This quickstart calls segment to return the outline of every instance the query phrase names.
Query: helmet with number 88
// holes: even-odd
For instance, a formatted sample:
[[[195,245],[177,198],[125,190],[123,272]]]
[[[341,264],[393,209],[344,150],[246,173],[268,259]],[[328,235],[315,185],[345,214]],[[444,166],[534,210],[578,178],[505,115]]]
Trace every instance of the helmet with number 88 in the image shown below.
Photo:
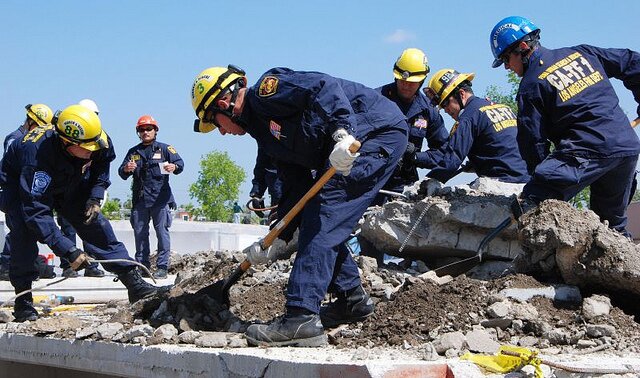
[[[81,105],[72,105],[62,110],[57,112],[52,121],[60,138],[67,143],[76,145],[90,151],[96,151],[102,149],[108,148],[107,134],[103,130],[101,126],[101,122],[97,114],[91,110]]]

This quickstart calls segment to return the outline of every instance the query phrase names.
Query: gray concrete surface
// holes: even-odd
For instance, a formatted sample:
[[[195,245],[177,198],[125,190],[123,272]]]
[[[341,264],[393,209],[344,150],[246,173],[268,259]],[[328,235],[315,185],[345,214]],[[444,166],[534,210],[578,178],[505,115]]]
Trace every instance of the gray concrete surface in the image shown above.
[[[429,362],[407,359],[382,359],[358,361],[353,361],[353,351],[329,349],[299,348],[251,348],[229,349],[197,348],[190,346],[171,345],[145,346],[89,341],[49,339],[15,334],[0,333],[0,369],[9,377],[25,377],[23,372],[11,370],[22,366],[11,363],[30,364],[29,369],[39,377],[48,377],[34,371],[36,363],[45,372],[60,368],[83,372],[88,376],[93,373],[106,374],[110,376],[145,377],[336,377],[451,377],[454,369],[461,373],[454,375],[461,377],[479,377],[483,376],[477,368],[469,363],[457,362],[448,363],[444,361]]]

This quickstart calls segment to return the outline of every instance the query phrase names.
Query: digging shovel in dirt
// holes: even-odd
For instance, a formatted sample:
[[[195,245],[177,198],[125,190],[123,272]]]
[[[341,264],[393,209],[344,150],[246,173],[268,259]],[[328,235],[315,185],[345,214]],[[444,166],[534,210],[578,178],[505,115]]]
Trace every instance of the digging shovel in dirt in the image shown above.
[[[513,218],[509,217],[504,220],[488,234],[482,239],[476,251],[475,255],[435,269],[434,272],[439,276],[450,275],[455,277],[468,271],[483,261],[483,256],[484,250],[489,243],[505,229],[509,227],[512,224]],[[497,260],[497,257],[492,259]],[[511,262],[511,259],[507,260]]]
[[[336,172],[335,167],[330,167],[317,181],[309,190],[296,204],[269,232],[259,243],[263,251],[269,248],[275,240],[287,226],[300,212],[311,198],[313,198],[318,192],[333,176]],[[251,262],[246,258],[227,278],[218,281],[199,290],[196,295],[204,294],[221,303],[229,305],[229,290],[251,266]],[[356,141],[350,146],[349,150],[353,153],[357,152],[361,146],[360,142]]]

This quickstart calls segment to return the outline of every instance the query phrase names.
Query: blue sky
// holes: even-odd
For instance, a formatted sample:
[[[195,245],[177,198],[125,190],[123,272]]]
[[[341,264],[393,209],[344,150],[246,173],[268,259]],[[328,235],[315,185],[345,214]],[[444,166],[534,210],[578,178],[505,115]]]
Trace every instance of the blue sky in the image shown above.
[[[180,1],[29,1],[3,0],[0,4],[0,110],[3,134],[10,133],[24,120],[24,104],[41,102],[59,110],[86,97],[94,99],[100,108],[103,126],[113,139],[118,157],[112,167],[111,196],[126,199],[130,194],[130,181],[122,181],[115,172],[128,148],[138,143],[134,123],[142,114],[151,114],[159,121],[159,140],[173,145],[186,162],[185,172],[170,179],[178,204],[191,203],[187,187],[197,179],[200,157],[213,150],[224,151],[247,172],[248,179],[241,188],[240,201],[246,203],[257,146],[251,137],[222,136],[217,133],[199,134],[192,132],[193,113],[188,93],[195,75],[207,67],[235,64],[246,69],[250,85],[265,71],[276,66],[319,71],[375,87],[392,81],[392,65],[403,49],[410,47],[420,48],[427,54],[432,72],[448,67],[477,73],[473,84],[477,94],[484,94],[490,84],[508,89],[504,68],[492,69],[488,35],[495,23],[507,15],[527,16],[542,29],[542,44],[552,48],[587,43],[603,47],[623,47],[640,50],[636,27],[640,6],[638,1],[599,2],[593,1],[530,1],[508,4],[504,1],[464,2],[406,1]],[[636,106],[631,94],[621,84],[616,84],[623,109],[634,119]],[[470,181],[474,176],[465,175],[453,180],[454,184]],[[454,123],[443,113],[448,128]]]

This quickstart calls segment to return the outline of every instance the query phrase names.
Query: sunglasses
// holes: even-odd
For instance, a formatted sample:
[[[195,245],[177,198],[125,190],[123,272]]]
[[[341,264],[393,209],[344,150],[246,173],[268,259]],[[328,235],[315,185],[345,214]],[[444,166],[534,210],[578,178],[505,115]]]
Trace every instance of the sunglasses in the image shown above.
[[[149,132],[155,130],[155,128],[153,127],[148,127],[142,128],[143,127],[137,129],[138,134],[139,133],[145,132]]]

